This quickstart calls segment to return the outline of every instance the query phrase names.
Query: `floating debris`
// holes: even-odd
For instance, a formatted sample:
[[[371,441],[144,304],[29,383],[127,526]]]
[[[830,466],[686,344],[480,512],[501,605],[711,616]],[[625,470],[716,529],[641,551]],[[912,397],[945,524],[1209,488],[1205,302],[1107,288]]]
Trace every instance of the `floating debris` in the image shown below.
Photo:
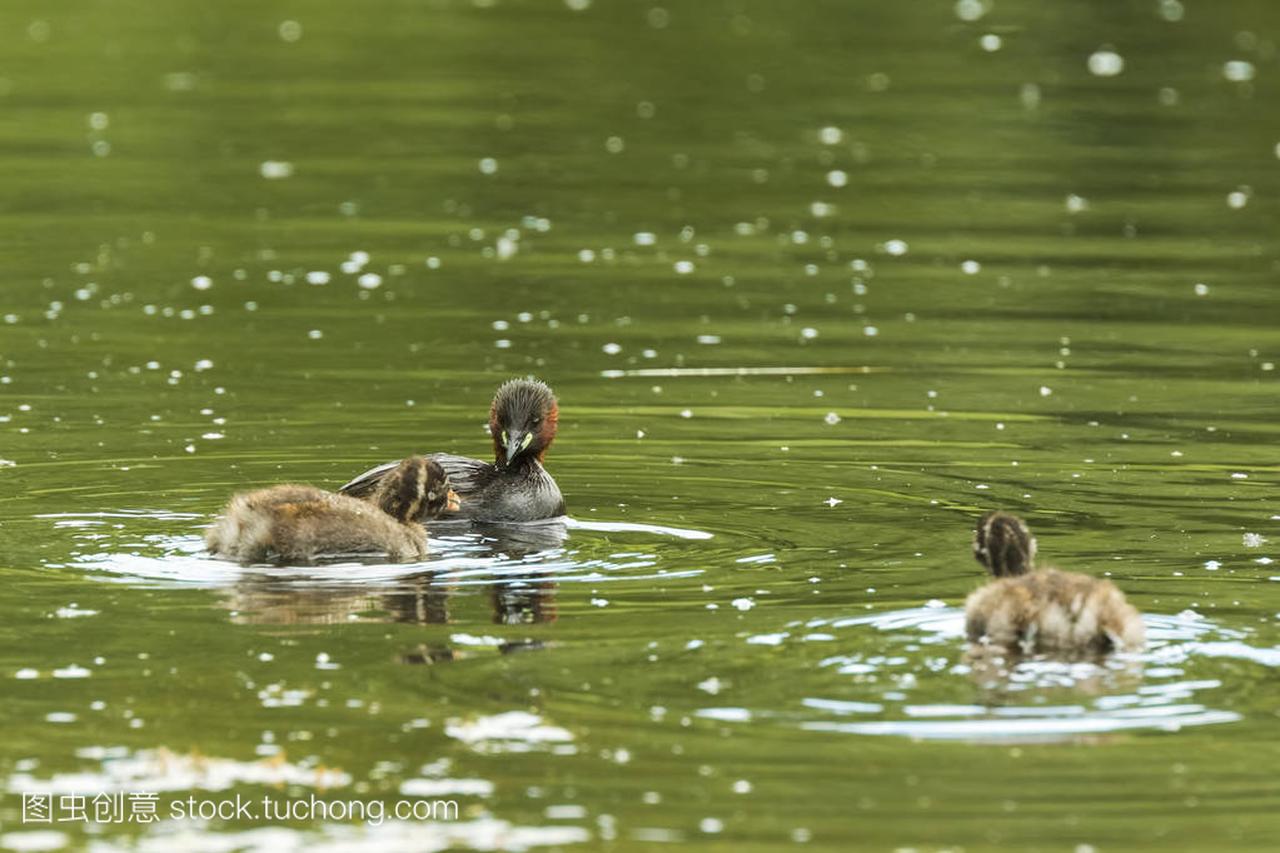
[[[1097,77],[1110,77],[1119,75],[1124,69],[1124,59],[1112,49],[1108,47],[1099,49],[1089,56],[1087,63],[1088,70]]]
[[[286,161],[279,161],[270,160],[260,163],[259,170],[261,177],[268,180],[280,180],[290,178],[294,173],[294,165]]]

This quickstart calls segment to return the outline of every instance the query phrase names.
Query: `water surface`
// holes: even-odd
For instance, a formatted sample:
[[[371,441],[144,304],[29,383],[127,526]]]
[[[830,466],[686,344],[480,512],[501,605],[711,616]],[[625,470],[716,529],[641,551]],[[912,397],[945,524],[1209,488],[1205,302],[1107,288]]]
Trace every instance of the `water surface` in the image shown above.
[[[105,4],[73,9],[12,0],[0,12],[0,487],[1,846],[11,849],[380,849],[1076,849],[1269,849],[1275,835],[1280,594],[1276,382],[1279,9],[1265,2],[669,3],[540,0]],[[528,373],[548,380],[561,397],[561,433],[547,461],[567,498],[570,518],[534,528],[434,529],[427,562],[394,566],[351,560],[305,569],[243,568],[204,556],[199,534],[233,491],[290,480],[334,487],[370,465],[420,450],[484,454],[488,400],[500,380]],[[963,599],[982,579],[967,544],[974,519],[993,506],[1026,516],[1049,563],[1113,578],[1147,617],[1149,649],[1099,665],[1029,662],[1002,674],[974,666],[961,644]],[[456,820],[236,820],[23,824],[21,793],[158,792],[162,811],[186,796],[458,802]]]

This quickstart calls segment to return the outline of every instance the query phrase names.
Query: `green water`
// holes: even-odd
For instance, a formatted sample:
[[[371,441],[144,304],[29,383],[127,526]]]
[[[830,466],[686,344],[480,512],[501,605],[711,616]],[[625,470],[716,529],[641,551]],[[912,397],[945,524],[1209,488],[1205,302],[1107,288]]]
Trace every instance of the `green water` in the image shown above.
[[[0,755],[0,848],[117,850],[458,849],[1274,850],[1279,820],[1280,604],[1277,382],[1280,7],[1268,2],[671,2],[476,1],[7,3],[0,10]],[[538,532],[437,530],[425,565],[246,571],[202,556],[199,534],[233,491],[290,480],[334,487],[373,464],[421,450],[484,454],[488,399],[501,379],[534,373],[559,393],[562,431],[548,459],[573,520]],[[969,670],[959,632],[963,597],[982,580],[968,549],[973,520],[993,506],[1025,515],[1048,562],[1113,578],[1148,618],[1149,651],[1105,667],[1030,664],[994,681]],[[457,820],[176,819],[175,801],[260,798],[458,802]],[[70,794],[157,792],[160,822],[23,821],[22,793]]]

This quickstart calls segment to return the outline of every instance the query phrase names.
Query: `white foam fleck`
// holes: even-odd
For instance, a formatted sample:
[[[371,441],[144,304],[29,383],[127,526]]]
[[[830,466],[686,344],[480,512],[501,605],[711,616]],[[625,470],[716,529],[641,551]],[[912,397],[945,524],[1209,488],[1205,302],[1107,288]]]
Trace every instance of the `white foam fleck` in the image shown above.
[[[76,604],[71,604],[58,608],[54,613],[55,617],[65,619],[70,618],[94,616],[100,612],[96,610],[79,608]]]
[[[41,853],[48,851],[68,849],[70,844],[70,838],[64,833],[53,830],[34,830],[30,831],[17,831],[0,834],[0,847],[19,853]]]
[[[487,780],[478,778],[442,779],[415,778],[403,781],[400,786],[400,793],[405,796],[424,797],[437,797],[447,795],[457,795],[483,797],[492,796],[495,785]]]
[[[780,645],[790,636],[790,632],[779,632],[777,633],[771,633],[755,635],[747,637],[745,643],[753,645],[757,645],[776,646]]]
[[[712,676],[696,684],[697,689],[712,695],[716,695],[728,685],[716,676]]]
[[[484,647],[500,647],[505,641],[501,638],[488,635],[481,635],[479,636],[466,633],[455,633],[450,636],[451,642],[461,645]]]
[[[294,172],[294,165],[286,161],[279,161],[269,160],[261,163],[258,169],[262,178],[269,180],[280,180],[288,178],[292,176]]]
[[[981,0],[957,0],[954,7],[954,14],[961,20],[967,22],[973,22],[982,18],[987,12],[986,4]]]
[[[1253,80],[1255,73],[1255,66],[1251,62],[1243,60],[1232,60],[1224,63],[1223,70],[1223,76],[1228,80],[1234,82],[1247,82]]]
[[[703,718],[732,722],[749,722],[752,718],[752,714],[748,709],[736,707],[718,707],[697,709],[695,716]]]
[[[467,720],[451,719],[445,724],[445,734],[483,752],[528,752],[536,745],[545,744],[569,743],[574,740],[573,734],[563,728],[545,723],[540,716],[524,711],[511,711]]]
[[[1124,60],[1122,56],[1110,48],[1101,48],[1089,56],[1087,63],[1088,70],[1096,76],[1107,77],[1119,75],[1124,70]]]
[[[844,134],[842,130],[833,126],[823,127],[819,132],[819,138],[822,143],[826,145],[837,145],[843,140]]]

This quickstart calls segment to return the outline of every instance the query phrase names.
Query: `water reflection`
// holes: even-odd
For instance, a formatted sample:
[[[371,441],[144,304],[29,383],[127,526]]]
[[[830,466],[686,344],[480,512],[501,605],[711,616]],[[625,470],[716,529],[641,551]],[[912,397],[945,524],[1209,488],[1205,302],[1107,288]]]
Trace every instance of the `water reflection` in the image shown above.
[[[1150,614],[1144,617],[1150,643],[1143,653],[1117,654],[1095,661],[1065,661],[1042,658],[1008,659],[974,654],[964,645],[964,611],[934,602],[929,606],[850,618],[810,620],[790,627],[806,629],[786,634],[802,642],[813,636],[844,636],[842,629],[883,632],[884,640],[868,651],[835,654],[822,660],[818,666],[848,678],[863,696],[874,695],[875,702],[811,696],[800,701],[805,711],[795,720],[802,729],[874,736],[892,735],[924,740],[1011,741],[1058,741],[1140,729],[1167,731],[1239,721],[1241,714],[1209,705],[1224,686],[1224,681],[1199,673],[1204,658],[1225,655],[1272,665],[1280,661],[1280,650],[1249,647],[1245,632],[1223,628],[1190,610],[1173,616]],[[731,709],[718,708],[703,716],[732,720]],[[866,638],[855,645],[866,649]]]
[[[621,522],[582,522],[566,517],[531,523],[434,522],[428,526],[431,548],[429,560],[417,563],[390,564],[373,555],[339,555],[305,567],[243,566],[207,555],[197,536],[138,535],[119,523],[106,528],[102,513],[56,515],[55,526],[93,549],[76,555],[74,565],[99,570],[112,579],[144,584],[159,582],[210,587],[219,592],[219,606],[230,612],[234,623],[263,626],[333,625],[359,621],[428,626],[450,625],[459,588],[485,586],[490,622],[510,630],[558,620],[557,594],[562,581],[608,581],[607,571],[651,568],[654,556],[644,552],[617,552],[607,560],[587,558],[566,546],[573,530],[587,535],[636,534],[693,540],[711,539],[713,535],[699,530]],[[402,650],[395,659],[407,664],[436,664],[466,658],[468,647],[493,647],[500,655],[542,650],[552,643],[532,637],[478,637],[454,633],[446,640],[432,639]],[[105,515],[143,521],[173,516],[166,510],[139,510]],[[659,572],[665,578],[689,577],[699,571]],[[631,575],[632,580],[644,580],[653,574]]]
[[[261,576],[248,576],[236,582],[228,591],[222,605],[230,611],[233,623],[249,625],[324,625],[345,623],[376,612],[379,608],[381,596],[362,591],[339,588],[298,586]]]
[[[743,706],[696,708],[696,717],[742,723],[776,719],[809,730],[865,735],[981,741],[1072,739],[1133,730],[1168,730],[1238,721],[1241,713],[1214,706],[1229,680],[1213,662],[1225,658],[1269,667],[1280,665],[1280,650],[1251,646],[1249,632],[1223,627],[1193,612],[1145,617],[1150,644],[1144,652],[1089,661],[1017,660],[973,654],[964,641],[964,611],[934,599],[919,607],[790,622],[742,634],[746,648],[800,648],[826,686],[806,691],[796,709],[771,708],[746,697]],[[617,534],[639,534],[692,541],[712,538],[704,531],[639,524],[558,519],[536,524],[446,522],[430,525],[431,558],[419,564],[342,560],[303,568],[243,567],[205,556],[196,537],[139,536],[127,526],[107,528],[100,514],[81,517],[61,514],[55,523],[76,541],[93,548],[76,560],[127,582],[181,581],[213,588],[234,622],[263,626],[333,625],[351,622],[380,622],[434,629],[394,650],[393,659],[405,665],[439,665],[487,653],[505,655],[542,650],[553,644],[543,635],[521,635],[521,629],[557,621],[559,592],[565,583],[688,577],[699,572],[666,570],[658,553],[642,550],[615,551],[609,540]],[[483,600],[494,634],[475,630],[475,612],[454,615],[464,604]],[[721,541],[746,566],[758,542]],[[593,538],[606,539],[609,558],[590,557]],[[441,627],[471,622],[471,631],[438,631]],[[144,512],[128,514],[136,523],[153,517]],[[483,586],[483,598],[468,594]]]
[[[1280,585],[1240,533],[1275,534],[1275,274],[1276,122],[1262,95],[1274,90],[1280,3],[825,3],[803,16],[787,3],[415,3],[314,3],[276,39],[274,5],[252,22],[235,3],[59,4],[6,3],[11,69],[0,70],[0,94],[17,129],[1,149],[12,243],[0,330],[0,523],[8,645],[5,693],[13,696],[0,765],[39,760],[43,778],[72,765],[66,751],[88,743],[175,744],[245,761],[269,728],[300,758],[343,764],[361,789],[388,792],[420,775],[405,758],[438,754],[444,716],[493,718],[543,697],[546,723],[585,731],[580,758],[464,755],[457,777],[493,780],[492,819],[394,828],[186,825],[164,838],[140,828],[64,826],[70,847],[500,849],[563,841],[551,804],[573,803],[597,847],[680,840],[693,848],[873,845],[865,830],[892,824],[912,847],[1149,847],[1165,836],[1207,850],[1224,838],[1265,850],[1278,825],[1267,812],[1265,744],[1275,738]],[[567,521],[568,540],[524,555],[495,553],[482,538],[436,532],[427,561],[405,565],[342,564],[269,573],[206,558],[193,531],[237,486],[288,476],[334,484],[366,458],[483,439],[476,396],[527,370],[552,377],[568,408],[555,474],[577,512],[714,529],[715,544],[648,531],[620,535]],[[1195,606],[1216,618],[1206,631],[1191,619],[1138,660],[1142,673],[1022,664],[1007,678],[967,671],[954,609],[901,610],[936,596],[955,606],[973,584],[957,519],[994,504],[1060,514],[1058,552],[1095,558],[1147,612]],[[905,739],[944,735],[977,741],[1056,728],[1126,741],[1104,752],[1037,749],[1032,788],[992,751],[916,746]],[[795,731],[801,725],[878,725],[868,773],[830,758],[853,734]],[[496,651],[510,636],[556,640],[512,680]],[[1228,711],[1246,720],[1162,737],[1158,727]],[[393,656],[472,660],[409,678]],[[1138,821],[1118,815],[1117,796],[1150,789]],[[331,703],[269,707],[329,682]],[[340,643],[351,662],[336,674],[312,666]],[[241,595],[239,617],[273,624],[229,627],[224,606]],[[736,706],[684,727],[697,704]],[[703,737],[714,726],[752,726],[748,737]],[[182,512],[88,513],[157,503]],[[834,624],[864,604],[879,622]],[[601,755],[621,746],[636,754],[625,768]],[[243,679],[271,688],[256,708]],[[57,526],[37,513],[86,513]],[[1189,775],[1158,786],[1176,761]]]
[[[296,578],[282,579],[273,572],[245,573],[227,591],[224,603],[236,623],[261,625],[338,624],[359,620],[438,627],[452,623],[451,604],[457,587],[445,571],[428,570],[400,576],[386,589],[352,589],[349,584],[331,585],[301,582]],[[482,559],[499,565],[532,563],[563,556],[563,545],[569,533],[562,520],[533,524],[473,524],[466,522],[447,522],[430,528],[449,543],[445,551],[463,551],[471,559]],[[526,626],[557,620],[555,580],[498,577],[487,586],[492,623],[504,626]],[[436,664],[464,658],[465,652],[447,641],[422,642],[396,655],[405,664]],[[531,638],[503,638],[495,642],[498,653],[505,654],[543,649],[546,642]]]

